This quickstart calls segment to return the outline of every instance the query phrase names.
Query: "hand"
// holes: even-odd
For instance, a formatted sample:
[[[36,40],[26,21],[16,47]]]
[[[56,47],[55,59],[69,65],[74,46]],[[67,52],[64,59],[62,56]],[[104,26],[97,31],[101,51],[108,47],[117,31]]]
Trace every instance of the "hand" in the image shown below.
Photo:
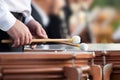
[[[40,38],[44,39],[48,38],[48,37],[45,31],[42,27],[37,21],[33,20],[31,20],[27,25],[29,29],[33,36],[33,38]],[[37,45],[31,45],[31,47],[33,50],[36,46]]]
[[[32,36],[28,28],[26,27],[28,26],[26,26],[21,22],[18,20],[16,20],[16,21],[12,28],[6,32],[11,36],[11,37],[14,41],[12,47],[17,47],[28,44],[31,44],[32,40]]]

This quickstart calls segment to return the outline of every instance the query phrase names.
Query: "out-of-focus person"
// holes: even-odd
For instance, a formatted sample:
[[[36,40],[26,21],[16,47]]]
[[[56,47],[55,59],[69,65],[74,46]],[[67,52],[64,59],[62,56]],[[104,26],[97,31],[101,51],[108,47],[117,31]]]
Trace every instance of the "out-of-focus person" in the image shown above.
[[[53,4],[53,0],[33,0],[32,3],[32,16],[40,23],[41,23],[44,28],[46,28],[47,27],[49,23],[49,19],[48,15],[50,14]]]
[[[51,14],[49,15],[50,19],[50,22],[47,28],[47,30],[46,30],[49,37],[50,38],[65,38],[69,36],[69,32],[68,34],[69,30],[66,24],[65,17],[63,9],[65,5],[66,5],[65,0],[54,0],[53,3],[53,7],[51,11]]]
[[[103,9],[101,9],[100,13],[97,17],[94,22],[91,23],[91,27],[94,39],[95,39],[95,43],[111,43],[112,41],[112,35],[113,31],[111,23],[114,21],[116,13],[116,10],[112,8],[108,7],[107,7]]]
[[[120,43],[120,11],[117,11],[114,22],[113,23],[113,27],[114,31],[112,35],[112,38],[113,42],[118,43]]]
[[[49,38],[61,38],[65,37],[64,38],[66,37],[68,33],[68,29],[66,28],[66,24],[64,19],[65,15],[64,17],[64,12],[62,12],[63,9],[66,3],[65,4],[65,0],[33,0],[32,7],[33,11],[32,12],[33,17],[43,25],[45,30],[46,30],[47,33]]]
[[[70,2],[70,7],[73,14],[71,16],[69,22],[70,28],[70,32],[71,36],[77,35],[81,36],[82,40],[82,42],[90,43],[91,41],[91,37],[89,27],[88,20],[87,20],[89,12],[88,13],[88,8],[89,10],[91,3],[92,5],[93,0],[69,0]]]
[[[114,33],[113,32],[112,38],[114,41],[115,42],[119,43],[120,41],[120,25]]]

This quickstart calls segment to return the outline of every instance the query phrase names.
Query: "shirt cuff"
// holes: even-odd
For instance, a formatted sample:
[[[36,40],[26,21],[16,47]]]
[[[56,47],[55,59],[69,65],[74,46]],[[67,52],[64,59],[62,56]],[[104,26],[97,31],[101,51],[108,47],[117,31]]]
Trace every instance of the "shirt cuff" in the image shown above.
[[[1,21],[0,19],[0,29],[4,31],[8,31],[15,23],[16,22],[16,18],[9,12],[7,12],[7,14],[6,12],[4,16],[1,17],[3,17]]]
[[[30,21],[34,19],[31,15],[25,18],[25,24],[27,25],[29,22]]]

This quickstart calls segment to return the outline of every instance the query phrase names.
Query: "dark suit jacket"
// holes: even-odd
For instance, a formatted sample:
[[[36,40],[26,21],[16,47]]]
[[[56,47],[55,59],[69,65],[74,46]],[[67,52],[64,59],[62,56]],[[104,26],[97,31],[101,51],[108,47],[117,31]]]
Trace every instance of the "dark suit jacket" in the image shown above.
[[[39,14],[33,5],[31,5],[32,9],[32,14],[33,18],[37,21],[43,26],[44,26],[42,20],[41,16]]]
[[[62,38],[62,35],[64,35],[64,32],[61,31],[63,31],[62,26],[62,21],[59,17],[54,15],[50,15],[49,18],[50,22],[49,22],[48,26],[44,26],[42,20],[41,16],[40,16],[34,6],[32,4],[32,15],[34,18],[36,20],[41,24],[46,31],[49,38]]]
[[[61,38],[61,31],[60,33],[62,21],[60,20],[58,16],[52,15],[49,16],[50,20],[48,27],[47,25],[46,31],[48,35],[49,38]]]

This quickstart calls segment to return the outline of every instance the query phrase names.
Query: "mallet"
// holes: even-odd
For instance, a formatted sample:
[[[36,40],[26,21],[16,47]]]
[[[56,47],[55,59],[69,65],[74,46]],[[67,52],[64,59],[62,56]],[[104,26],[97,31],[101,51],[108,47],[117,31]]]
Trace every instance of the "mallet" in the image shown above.
[[[38,43],[51,42],[56,42],[54,43],[59,42],[57,43],[62,42],[69,42],[75,44],[79,44],[81,42],[81,38],[78,36],[73,36],[72,38],[68,39],[34,39],[33,38],[32,43]],[[12,40],[2,40],[1,43],[6,43],[4,44],[11,43],[12,43]]]
[[[85,51],[89,50],[88,49],[88,45],[86,43],[76,44],[65,42],[59,42],[59,43],[68,45],[80,48],[80,50]]]
[[[83,51],[88,51],[89,48],[87,44],[85,43],[81,43],[80,45],[80,49]]]

